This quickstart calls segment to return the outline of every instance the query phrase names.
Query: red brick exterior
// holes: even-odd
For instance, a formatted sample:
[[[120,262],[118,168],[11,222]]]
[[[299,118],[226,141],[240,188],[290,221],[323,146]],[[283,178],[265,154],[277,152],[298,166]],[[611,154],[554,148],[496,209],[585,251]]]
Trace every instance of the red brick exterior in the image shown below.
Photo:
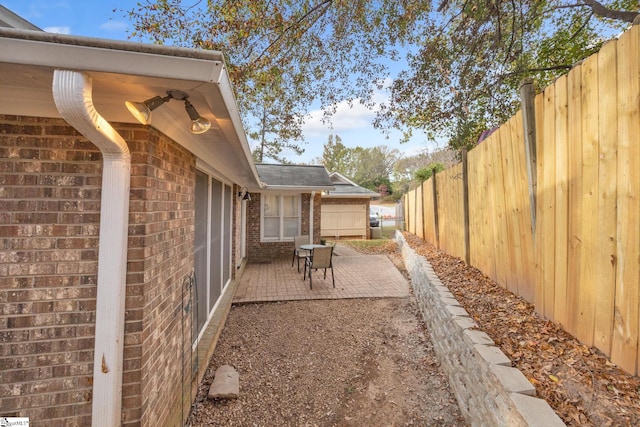
[[[2,383],[0,387],[0,416],[28,416],[34,425],[61,426],[91,425],[92,374],[102,158],[97,148],[62,120],[0,115],[0,301],[2,308],[0,323]],[[188,279],[193,269],[195,156],[154,129],[135,125],[120,125],[117,129],[129,145],[132,156],[126,299],[122,423],[127,426],[148,425],[182,425],[194,396],[191,372],[191,289]]]
[[[247,224],[247,256],[250,262],[263,262],[275,258],[291,257],[293,252],[293,241],[287,242],[261,242],[260,238],[261,214],[261,200],[259,192],[254,195],[252,192],[252,200],[248,203]],[[301,222],[301,234],[305,235],[309,235],[310,225],[309,221],[311,193],[302,193]],[[318,193],[314,195],[313,203],[314,205],[313,234],[315,243],[319,243],[320,239],[321,195]]]
[[[127,293],[125,349],[125,373],[123,379],[123,424],[152,426],[181,412],[184,390],[189,388],[191,347],[191,313],[184,308],[189,306],[192,291],[188,278],[193,269],[194,233],[195,157],[178,144],[151,128],[133,127],[118,129],[129,145],[132,157]],[[124,391],[132,391],[128,396]]]
[[[91,425],[91,411],[95,308],[101,175],[101,155],[92,144],[60,120],[0,116],[0,304],[3,312],[0,322],[2,349],[0,367],[3,376],[0,388],[1,416],[26,416],[35,423],[46,420],[48,426]]]

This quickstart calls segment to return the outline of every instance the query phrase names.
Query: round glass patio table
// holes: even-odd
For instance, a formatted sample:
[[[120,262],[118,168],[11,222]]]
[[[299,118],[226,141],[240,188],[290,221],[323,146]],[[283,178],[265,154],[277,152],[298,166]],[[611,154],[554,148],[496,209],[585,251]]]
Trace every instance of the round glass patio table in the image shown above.
[[[302,244],[304,245],[300,245],[300,249],[306,250],[309,251],[313,251],[313,249],[321,247],[325,247],[327,245],[317,244]]]

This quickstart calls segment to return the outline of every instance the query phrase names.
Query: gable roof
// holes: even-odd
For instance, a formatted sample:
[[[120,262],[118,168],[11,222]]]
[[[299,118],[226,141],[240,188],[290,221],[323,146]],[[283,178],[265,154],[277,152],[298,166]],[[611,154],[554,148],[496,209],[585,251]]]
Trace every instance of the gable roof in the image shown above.
[[[331,179],[334,184],[342,184],[346,185],[357,186],[357,184],[345,176],[338,172],[331,172],[329,175]]]
[[[96,109],[103,118],[112,123],[138,123],[125,107],[125,101],[141,101],[156,96],[165,96],[168,90],[180,90],[187,93],[191,102],[199,113],[211,121],[211,130],[199,135],[191,134],[188,129],[189,120],[181,102],[169,102],[154,111],[151,125],[196,155],[201,167],[211,169],[238,184],[252,189],[259,188],[259,180],[239,114],[222,52],[92,38],[0,27],[0,114],[61,118],[53,98],[52,85],[54,70],[59,69],[82,73],[92,80],[92,99]]]
[[[370,190],[360,186],[343,175],[337,172],[333,172],[329,174],[330,178],[334,185],[335,189],[326,194],[321,195],[324,198],[376,198],[380,196],[379,193]]]
[[[0,4],[0,27],[18,28],[21,29],[37,31],[41,31],[41,29],[13,12]]]
[[[272,164],[257,164],[256,167],[261,180],[266,190],[272,189],[285,190],[305,190],[312,191],[333,190],[334,186],[324,166],[312,165],[294,165]]]

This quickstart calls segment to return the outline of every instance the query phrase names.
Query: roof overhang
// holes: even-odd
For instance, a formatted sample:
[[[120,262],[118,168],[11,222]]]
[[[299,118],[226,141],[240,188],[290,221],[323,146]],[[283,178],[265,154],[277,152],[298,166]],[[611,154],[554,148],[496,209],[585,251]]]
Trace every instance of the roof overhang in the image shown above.
[[[263,184],[262,192],[266,192],[270,191],[277,192],[286,192],[309,193],[314,192],[330,191],[335,189],[335,187],[329,186],[319,186],[315,187],[301,186],[297,186],[267,185]]]
[[[60,117],[53,100],[51,85],[54,69],[62,69],[83,72],[93,79],[93,101],[98,112],[111,123],[138,123],[125,107],[125,101],[142,101],[157,95],[164,96],[168,90],[176,89],[186,92],[198,112],[212,122],[212,128],[204,134],[194,135],[188,129],[189,120],[182,102],[169,102],[154,111],[151,125],[190,151],[225,177],[242,186],[259,189],[260,182],[241,121],[222,53],[218,52],[70,36],[41,32],[0,28],[0,114],[46,117]]]
[[[377,196],[365,194],[338,194],[329,192],[328,194],[322,194],[322,198],[341,199],[367,199],[369,200]]]

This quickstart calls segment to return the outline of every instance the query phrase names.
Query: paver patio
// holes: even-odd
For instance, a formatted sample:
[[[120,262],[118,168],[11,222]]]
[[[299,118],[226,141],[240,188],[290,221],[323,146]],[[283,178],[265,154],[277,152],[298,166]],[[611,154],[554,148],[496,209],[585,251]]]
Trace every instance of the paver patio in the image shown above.
[[[303,266],[301,261],[301,271],[298,272],[297,265],[291,266],[291,258],[276,259],[263,263],[248,263],[238,285],[233,303],[321,299],[369,298],[392,297],[405,297],[410,295],[410,286],[386,255],[362,255],[342,245],[336,245],[333,260],[335,279],[335,289],[332,285],[330,269],[325,280],[323,270],[313,271],[313,290],[309,285],[309,279],[303,280]]]

